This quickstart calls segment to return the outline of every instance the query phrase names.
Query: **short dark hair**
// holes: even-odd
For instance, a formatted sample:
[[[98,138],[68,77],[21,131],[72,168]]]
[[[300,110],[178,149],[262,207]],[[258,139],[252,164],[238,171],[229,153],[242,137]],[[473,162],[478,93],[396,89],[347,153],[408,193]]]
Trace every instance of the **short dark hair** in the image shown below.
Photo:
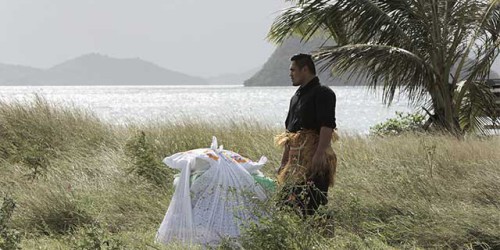
[[[296,62],[297,66],[301,69],[305,66],[307,66],[309,70],[310,70],[312,74],[316,75],[316,70],[314,62],[311,55],[309,54],[305,54],[299,53],[301,54],[296,54],[292,56],[290,60]]]

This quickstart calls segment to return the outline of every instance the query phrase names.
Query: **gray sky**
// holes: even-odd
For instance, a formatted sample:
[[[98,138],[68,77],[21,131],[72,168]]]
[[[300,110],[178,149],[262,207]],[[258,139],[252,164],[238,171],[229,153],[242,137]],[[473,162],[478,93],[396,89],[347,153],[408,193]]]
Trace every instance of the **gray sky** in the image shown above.
[[[287,7],[283,0],[148,0],[0,0],[0,62],[44,68],[48,68],[69,59],[88,53],[95,52],[119,58],[138,57],[157,64],[165,68],[199,76],[214,76],[227,73],[239,73],[261,66],[273,52],[275,46],[264,39],[272,22],[280,10]]]

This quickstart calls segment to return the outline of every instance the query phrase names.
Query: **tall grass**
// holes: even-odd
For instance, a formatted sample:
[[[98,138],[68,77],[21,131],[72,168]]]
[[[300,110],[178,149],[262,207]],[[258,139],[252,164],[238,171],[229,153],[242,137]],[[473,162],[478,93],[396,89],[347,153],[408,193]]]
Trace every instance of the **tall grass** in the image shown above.
[[[0,103],[0,196],[13,198],[16,206],[11,218],[2,228],[22,232],[21,246],[27,249],[95,249],[97,245],[111,249],[183,249],[180,245],[162,246],[154,243],[154,236],[167,208],[173,190],[169,173],[164,175],[166,185],[158,185],[157,180],[135,169],[157,172],[159,161],[164,157],[177,152],[209,146],[213,135],[227,148],[254,159],[266,154],[270,161],[264,168],[264,172],[272,178],[281,156],[281,150],[273,145],[273,137],[281,130],[248,121],[219,124],[193,120],[175,124],[154,122],[124,126],[114,126],[104,123],[87,111],[52,105],[39,96],[31,103]],[[218,248],[225,249],[235,248],[256,249],[266,245],[268,249],[308,249],[369,249],[434,248],[491,249],[500,248],[500,138],[468,138],[461,140],[442,135],[407,135],[395,137],[374,137],[343,135],[334,146],[339,158],[336,186],[329,193],[329,202],[319,217],[304,220],[292,214],[276,210],[271,202],[267,205],[273,216],[262,218],[261,223],[248,227],[241,238],[225,242]],[[130,151],[130,144],[147,148],[147,154],[139,155]]]
[[[389,245],[401,245],[414,244],[427,248],[436,247],[441,248],[445,247],[458,248],[476,244],[486,244],[493,248],[500,248],[500,203],[499,181],[500,177],[500,155],[498,151],[500,144],[499,137],[485,140],[472,138],[461,141],[445,136],[422,137],[408,136],[366,139],[360,138],[346,138],[342,143],[338,182],[332,197],[335,202],[329,205],[335,211],[337,223],[346,224],[346,229],[366,235],[381,235]]]
[[[0,157],[13,163],[22,163],[31,169],[33,177],[42,173],[50,165],[50,161],[57,158],[71,157],[77,155],[89,155],[103,147],[114,145],[113,138],[108,125],[102,123],[93,114],[76,109],[55,107],[39,96],[35,96],[34,100],[26,105],[18,102],[8,103],[0,103],[0,153]]]

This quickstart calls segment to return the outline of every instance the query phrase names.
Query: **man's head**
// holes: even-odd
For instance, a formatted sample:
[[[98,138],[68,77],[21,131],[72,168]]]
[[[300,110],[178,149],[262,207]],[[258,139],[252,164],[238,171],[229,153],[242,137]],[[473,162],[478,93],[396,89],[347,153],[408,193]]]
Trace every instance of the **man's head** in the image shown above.
[[[302,85],[307,83],[316,76],[316,71],[314,63],[311,55],[307,54],[297,54],[293,56],[292,55],[291,59],[290,71],[290,75],[293,86],[297,86]]]

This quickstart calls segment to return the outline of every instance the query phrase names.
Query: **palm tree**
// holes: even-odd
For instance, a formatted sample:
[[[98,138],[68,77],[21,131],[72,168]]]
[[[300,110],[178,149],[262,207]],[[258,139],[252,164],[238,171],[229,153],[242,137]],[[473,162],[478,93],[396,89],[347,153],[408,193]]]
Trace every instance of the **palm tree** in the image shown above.
[[[274,22],[268,35],[270,40],[280,43],[292,35],[297,35],[307,41],[312,37],[322,37],[335,40],[336,45],[320,47],[315,53],[319,62],[323,64],[322,70],[328,69],[337,74],[347,74],[367,80],[371,88],[383,87],[384,101],[389,105],[397,92],[406,93],[413,104],[423,104],[435,126],[458,135],[476,129],[481,130],[488,119],[494,118],[494,97],[485,82],[489,78],[490,68],[500,49],[500,0],[313,0],[291,0],[292,6],[281,13]]]

